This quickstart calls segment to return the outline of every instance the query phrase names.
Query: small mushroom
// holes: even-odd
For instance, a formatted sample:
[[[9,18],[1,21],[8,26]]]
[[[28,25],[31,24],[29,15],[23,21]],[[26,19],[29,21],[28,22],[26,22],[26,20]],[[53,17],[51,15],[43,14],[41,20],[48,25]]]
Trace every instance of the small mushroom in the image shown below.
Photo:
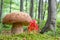
[[[12,28],[11,32],[14,34],[18,34],[23,33],[23,27],[21,26],[28,26],[31,20],[32,20],[29,14],[22,12],[13,12],[11,13],[6,15],[3,19],[2,23],[5,24],[12,24]]]

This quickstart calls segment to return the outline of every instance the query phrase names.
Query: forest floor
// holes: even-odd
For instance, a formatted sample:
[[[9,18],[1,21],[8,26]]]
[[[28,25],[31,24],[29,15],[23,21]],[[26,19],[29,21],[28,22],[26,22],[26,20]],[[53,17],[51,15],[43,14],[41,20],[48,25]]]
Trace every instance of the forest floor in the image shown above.
[[[34,33],[29,33],[25,32],[21,34],[17,35],[10,35],[10,30],[9,32],[5,31],[3,31],[1,35],[0,33],[0,40],[60,40],[60,37],[56,37],[49,35],[45,33],[46,34]]]

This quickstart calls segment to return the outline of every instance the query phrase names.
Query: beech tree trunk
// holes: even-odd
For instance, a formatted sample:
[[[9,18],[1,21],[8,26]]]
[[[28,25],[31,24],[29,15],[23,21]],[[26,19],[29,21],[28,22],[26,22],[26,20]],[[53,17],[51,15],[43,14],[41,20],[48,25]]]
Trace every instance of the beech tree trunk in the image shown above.
[[[47,8],[46,4],[47,6],[46,2],[47,4],[47,0],[45,0],[44,5],[43,12],[44,10],[43,16],[43,20],[44,20],[46,12],[46,6]]]
[[[20,11],[23,11],[23,0],[20,0]]]
[[[43,0],[39,0],[38,12],[38,20],[39,18],[38,22],[39,20],[38,24],[41,25],[43,17]]]
[[[33,12],[34,4],[34,0],[30,0],[30,16],[33,17]]]
[[[26,0],[26,6],[25,4],[26,10],[27,13],[27,2],[29,1]]]
[[[48,5],[49,3],[48,8],[48,17],[47,21],[45,25],[41,31],[40,33],[43,33],[49,30],[49,29],[55,31],[56,31],[56,0],[48,0]]]
[[[0,23],[1,21],[1,17],[2,13],[3,1],[4,0],[1,0],[0,7]]]
[[[10,0],[10,14],[11,12],[11,8],[12,0]]]

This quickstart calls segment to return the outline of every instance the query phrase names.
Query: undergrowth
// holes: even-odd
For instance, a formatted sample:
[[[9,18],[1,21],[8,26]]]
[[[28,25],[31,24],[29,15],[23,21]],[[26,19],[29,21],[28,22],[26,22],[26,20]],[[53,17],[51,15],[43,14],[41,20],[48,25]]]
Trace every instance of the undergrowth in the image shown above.
[[[23,34],[15,35],[0,35],[0,40],[60,40],[58,37],[54,37],[44,34],[38,34],[40,33],[36,34],[32,34],[22,33]]]

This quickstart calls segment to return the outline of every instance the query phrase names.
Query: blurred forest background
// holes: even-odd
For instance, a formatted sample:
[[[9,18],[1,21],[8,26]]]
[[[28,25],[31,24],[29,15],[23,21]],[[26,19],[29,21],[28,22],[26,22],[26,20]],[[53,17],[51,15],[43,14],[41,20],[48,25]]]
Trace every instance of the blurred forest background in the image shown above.
[[[11,30],[11,25],[4,25],[2,24],[2,20],[6,14],[7,15],[9,13],[17,11],[16,12],[24,11],[23,12],[29,13],[32,18],[32,19],[36,19],[38,23],[41,30],[42,30],[43,26],[44,27],[48,17],[48,7],[49,3],[48,0],[0,0],[0,33],[5,30],[7,31]],[[56,36],[59,37],[60,37],[60,0],[56,0],[56,15],[53,16],[56,16]],[[46,32],[47,36],[48,35],[54,36],[53,31],[50,31]],[[25,26],[24,29],[26,30]],[[54,2],[53,3],[54,5]],[[9,28],[9,26],[10,26],[10,27]]]

